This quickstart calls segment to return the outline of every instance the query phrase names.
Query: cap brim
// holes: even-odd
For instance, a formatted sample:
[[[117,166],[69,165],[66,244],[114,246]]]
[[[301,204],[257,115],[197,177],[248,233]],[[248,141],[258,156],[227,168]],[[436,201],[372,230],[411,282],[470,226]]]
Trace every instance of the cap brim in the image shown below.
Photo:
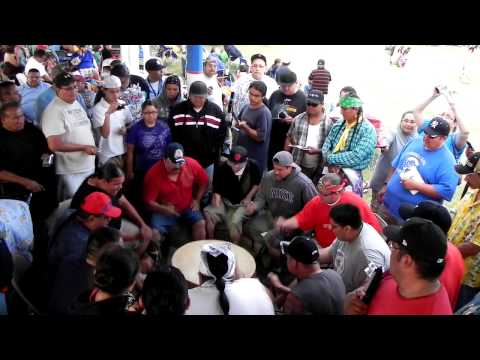
[[[122,211],[120,208],[113,206],[112,206],[103,214],[111,218],[117,218],[121,216]]]
[[[470,168],[464,165],[455,165],[455,170],[458,174],[465,175],[470,174],[475,172]]]
[[[386,236],[387,240],[397,242],[397,243],[401,243],[402,242],[401,233],[401,226],[395,225],[387,225],[383,230],[383,234]]]
[[[399,210],[399,214],[402,219],[406,220],[414,216],[414,213],[415,205],[413,205],[408,203],[404,203],[400,205]]]
[[[425,133],[428,135],[442,135],[439,133],[434,129],[430,127],[426,127],[424,130],[424,134]]]

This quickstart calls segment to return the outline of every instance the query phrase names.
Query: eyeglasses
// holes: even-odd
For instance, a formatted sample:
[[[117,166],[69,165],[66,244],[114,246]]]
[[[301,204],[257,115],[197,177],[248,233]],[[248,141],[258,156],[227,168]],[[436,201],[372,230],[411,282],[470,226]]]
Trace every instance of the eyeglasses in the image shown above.
[[[319,106],[319,104],[311,102],[307,102],[307,106],[315,107]]]
[[[143,112],[143,115],[153,115],[158,113],[158,111],[150,111],[146,112]]]
[[[403,119],[402,122],[414,124],[417,122],[415,120],[407,119]]]

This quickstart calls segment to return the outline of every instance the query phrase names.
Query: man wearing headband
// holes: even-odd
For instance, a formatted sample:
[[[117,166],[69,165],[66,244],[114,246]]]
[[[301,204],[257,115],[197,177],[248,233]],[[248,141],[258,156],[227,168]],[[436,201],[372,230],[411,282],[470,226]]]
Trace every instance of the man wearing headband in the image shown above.
[[[464,259],[465,267],[466,271],[461,286],[457,307],[458,308],[470,301],[480,290],[480,250],[480,220],[479,216],[480,210],[480,152],[475,152],[465,165],[456,165],[455,168],[458,174],[465,175],[465,180],[469,187],[474,190],[470,192],[457,204],[456,214],[454,218],[448,234],[448,238],[460,251]]]
[[[350,94],[340,99],[341,112],[343,117],[343,121],[338,121],[334,124],[329,133],[322,148],[322,151],[327,165],[335,167],[350,168],[356,171],[360,179],[363,179],[362,172],[368,166],[374,155],[377,138],[375,130],[372,124],[368,121],[364,120],[362,105],[362,101],[356,95]],[[360,187],[358,194],[363,197],[363,192]]]
[[[380,202],[383,196],[383,204],[380,209],[381,216],[389,223],[393,224],[403,222],[398,212],[401,203],[416,205],[423,200],[432,200],[440,203],[451,200],[459,183],[459,177],[454,169],[455,159],[445,145],[450,129],[448,122],[440,117],[435,117],[425,130],[424,136],[415,139],[408,143],[392,162],[387,177],[384,187],[379,191]]]
[[[148,209],[153,212],[151,223],[163,236],[168,232],[172,226],[182,220],[192,227],[192,236],[194,240],[206,239],[205,221],[200,210],[200,201],[205,192],[208,182],[207,174],[197,161],[189,157],[184,157],[183,145],[173,142],[166,147],[165,159],[160,160],[147,172],[144,182],[144,201]]]
[[[330,211],[332,207],[338,204],[351,204],[357,206],[360,212],[363,221],[371,225],[377,232],[381,233],[382,229],[375,215],[366,202],[355,193],[348,191],[344,191],[345,187],[340,176],[332,173],[328,173],[322,177],[317,186],[318,191],[318,195],[311,199],[299,213],[288,219],[279,218],[276,224],[279,230],[285,233],[289,233],[300,228],[303,232],[315,230],[315,239],[320,247],[324,248],[330,246],[335,239],[335,235],[331,228],[329,218]]]
[[[199,272],[201,284],[200,286],[189,290],[190,306],[185,315],[274,315],[274,307],[266,289],[257,278],[246,278],[236,279],[236,269],[237,265],[234,252],[233,252],[229,243],[222,243],[220,244],[207,244],[202,247],[200,254]]]

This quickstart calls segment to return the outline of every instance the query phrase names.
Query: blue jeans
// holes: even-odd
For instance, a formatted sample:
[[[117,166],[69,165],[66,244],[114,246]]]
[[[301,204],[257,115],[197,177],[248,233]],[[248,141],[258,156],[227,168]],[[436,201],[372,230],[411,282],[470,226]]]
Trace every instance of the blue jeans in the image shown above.
[[[188,208],[181,213],[179,217],[170,216],[156,213],[152,215],[151,223],[152,227],[156,229],[163,235],[167,233],[171,227],[177,224],[179,220],[184,220],[192,225],[199,221],[204,220],[202,213],[199,211],[195,211],[190,208]]]

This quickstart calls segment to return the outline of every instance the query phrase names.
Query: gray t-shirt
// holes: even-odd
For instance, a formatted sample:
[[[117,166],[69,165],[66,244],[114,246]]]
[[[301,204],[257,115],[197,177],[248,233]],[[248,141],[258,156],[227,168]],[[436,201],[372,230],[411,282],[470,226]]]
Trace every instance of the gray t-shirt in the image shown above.
[[[366,279],[366,275],[365,270],[371,262],[377,267],[382,266],[384,271],[389,270],[390,253],[390,249],[385,241],[375,229],[367,223],[363,223],[363,227],[357,239],[352,242],[347,242],[336,239],[332,245],[331,251],[334,262],[334,268],[341,276],[345,285],[347,292],[350,292],[361,286]]]
[[[262,172],[266,170],[267,168],[268,147],[270,142],[270,136],[272,121],[271,113],[267,106],[263,106],[254,110],[248,105],[241,110],[239,118],[240,121],[246,121],[249,127],[257,131],[257,134],[261,140],[261,143],[251,138],[241,129],[239,133],[236,145],[241,145],[247,149],[249,157],[257,161]]]
[[[315,274],[308,278],[299,281],[297,285],[292,289],[292,293],[301,300],[304,306],[304,314],[309,315],[343,315],[344,300],[346,292],[341,276],[333,270],[327,269]]]

